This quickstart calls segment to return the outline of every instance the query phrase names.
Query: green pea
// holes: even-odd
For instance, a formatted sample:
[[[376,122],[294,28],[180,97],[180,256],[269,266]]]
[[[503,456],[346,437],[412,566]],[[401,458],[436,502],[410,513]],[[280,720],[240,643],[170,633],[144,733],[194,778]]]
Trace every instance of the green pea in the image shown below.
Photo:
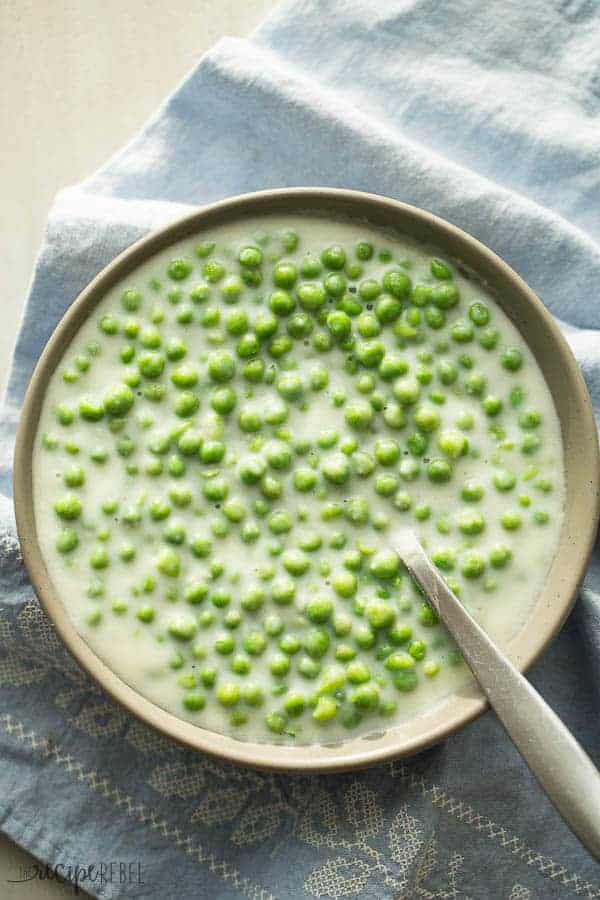
[[[525,454],[530,455],[534,453],[539,449],[541,442],[539,436],[535,434],[527,434],[523,439],[521,446],[521,451]]]
[[[452,459],[456,459],[465,454],[468,449],[468,441],[461,432],[454,429],[444,429],[440,434],[437,441],[438,448],[447,456]]]
[[[262,421],[259,413],[253,408],[247,405],[240,410],[238,417],[238,426],[243,432],[250,433],[256,433],[260,431],[262,426]]]
[[[286,718],[281,713],[271,712],[265,718],[265,723],[268,729],[276,734],[283,734],[286,727]]]
[[[502,354],[501,359],[501,363],[504,369],[508,371],[515,372],[521,369],[523,362],[523,356],[520,350],[514,347],[508,347]]]
[[[75,410],[63,404],[59,404],[56,408],[55,413],[56,418],[60,425],[67,426],[72,424],[75,418]]]
[[[316,391],[321,391],[325,389],[329,383],[329,374],[324,366],[316,365],[311,368],[308,374],[311,390]]]
[[[402,670],[394,673],[393,679],[394,685],[398,690],[404,693],[411,692],[417,687],[418,681],[418,675],[412,670]]]
[[[299,717],[305,710],[307,705],[305,697],[300,694],[295,693],[287,696],[283,704],[285,712],[292,717]]]
[[[274,338],[268,345],[268,351],[273,358],[280,359],[293,348],[293,343],[290,337],[282,334]]]
[[[435,565],[444,572],[448,572],[454,569],[456,560],[455,553],[449,549],[443,549],[433,553],[431,558]]]
[[[356,320],[356,329],[361,336],[367,338],[371,338],[380,334],[381,330],[381,325],[376,316],[369,312],[362,312]]]
[[[522,412],[519,416],[518,422],[520,427],[525,430],[532,430],[538,427],[541,422],[541,416],[539,412],[533,409],[529,409]]]
[[[357,430],[364,430],[368,428],[373,421],[374,413],[372,406],[368,402],[361,400],[355,400],[346,406],[344,414],[345,420],[349,426]]]
[[[486,388],[486,378],[480,373],[475,372],[471,373],[465,378],[464,385],[466,393],[473,396],[481,396],[484,392]]]
[[[266,474],[261,481],[260,486],[261,491],[264,497],[269,500],[274,500],[279,499],[283,491],[282,483],[276,478]]]
[[[237,403],[237,396],[230,386],[215,389],[211,395],[210,402],[213,410],[220,415],[226,415],[234,409]]]
[[[413,405],[418,399],[422,388],[416,379],[409,377],[397,379],[393,386],[393,393],[395,398],[403,405]]]
[[[226,382],[232,379],[235,373],[235,363],[234,358],[230,352],[225,350],[213,351],[209,356],[208,361],[208,373],[211,380],[221,383]]]
[[[374,483],[375,492],[381,496],[388,497],[394,494],[398,487],[398,478],[392,474],[383,474],[377,476]]]
[[[520,528],[522,523],[522,517],[517,511],[507,511],[501,518],[501,524],[504,529],[510,531],[516,530]]]
[[[174,550],[163,550],[157,560],[156,565],[159,571],[166,576],[171,578],[175,578],[179,576],[181,569],[181,561],[179,556]]]
[[[341,453],[335,453],[328,457],[322,465],[322,473],[326,480],[336,485],[344,484],[348,479],[350,475],[350,463],[347,457]]]
[[[472,323],[478,327],[482,327],[488,324],[490,317],[489,309],[484,302],[476,301],[469,306],[469,317]]]
[[[399,269],[393,269],[387,271],[384,275],[382,281],[384,291],[393,296],[401,299],[409,296],[412,288],[411,280],[406,273]]]
[[[119,329],[119,323],[115,316],[110,315],[106,315],[101,318],[99,324],[99,328],[107,335],[112,336],[118,333]]]
[[[475,481],[469,480],[463,486],[461,490],[461,498],[468,502],[477,502],[483,498],[485,492],[483,487]]]
[[[493,482],[498,491],[505,492],[512,490],[516,483],[516,476],[511,472],[505,469],[499,469],[494,473]]]
[[[357,258],[363,261],[368,261],[373,257],[374,249],[372,244],[368,242],[363,241],[356,243],[355,249],[355,253]]]
[[[317,445],[322,449],[328,449],[336,445],[339,441],[339,434],[335,429],[329,428],[320,432],[316,441]]]
[[[471,536],[479,534],[485,529],[485,520],[481,514],[472,510],[465,510],[457,515],[457,524],[460,531],[464,534]]]
[[[452,283],[441,283],[434,286],[431,291],[431,299],[434,306],[441,310],[448,310],[454,308],[458,303],[460,299],[460,292],[457,286]]]
[[[339,270],[343,269],[346,262],[346,255],[344,250],[339,244],[333,244],[321,252],[321,261],[325,267],[334,270]]]
[[[287,323],[287,331],[292,338],[299,339],[306,338],[312,333],[314,326],[313,321],[310,316],[306,313],[299,312],[291,316]]]
[[[182,701],[185,708],[191,712],[198,712],[205,708],[206,700],[204,695],[196,691],[189,691],[184,696]]]
[[[398,651],[394,651],[385,659],[384,666],[387,670],[393,672],[410,671],[414,669],[415,665],[415,658],[409,653]],[[411,634],[408,634],[401,643],[406,643],[410,638]]]
[[[437,368],[437,375],[442,384],[448,386],[453,384],[456,382],[458,375],[458,369],[455,363],[450,360],[442,360]]]
[[[336,308],[344,312],[352,318],[356,317],[362,312],[363,308],[362,303],[354,296],[350,292],[341,299],[337,301]]]
[[[244,703],[251,707],[255,708],[261,706],[264,702],[264,693],[259,685],[253,683],[249,683],[242,686],[241,691],[241,697]]]
[[[343,275],[336,273],[331,273],[324,279],[324,286],[326,291],[329,296],[336,298],[342,297],[344,295],[346,288],[346,281]]]
[[[173,407],[175,414],[182,418],[192,417],[198,410],[200,406],[200,401],[197,395],[190,391],[182,391],[176,398]]]
[[[164,369],[165,362],[164,358],[160,353],[150,352],[139,355],[138,362],[138,368],[140,373],[144,378],[153,379],[159,378]]]
[[[183,258],[175,258],[170,261],[167,268],[167,274],[173,281],[181,281],[188,277],[191,272],[193,267],[190,260]]]
[[[493,350],[496,346],[500,337],[498,330],[492,327],[488,327],[483,330],[479,336],[479,342],[482,347],[487,350]]]
[[[235,646],[235,640],[230,633],[221,633],[216,639],[214,645],[216,652],[223,656],[227,656],[233,653]]]
[[[402,429],[406,424],[406,416],[401,406],[393,401],[388,401],[383,410],[383,417],[386,424],[389,428],[396,430]]]
[[[434,306],[428,306],[425,310],[425,322],[432,330],[438,330],[442,328],[446,321],[446,316],[443,310]]]
[[[461,573],[465,578],[472,579],[478,578],[484,573],[486,566],[484,558],[481,555],[474,552],[466,553],[461,561],[460,566]]]
[[[427,468],[427,474],[430,480],[435,483],[446,483],[451,479],[453,470],[451,465],[446,459],[436,458],[430,461]]]
[[[309,492],[314,488],[317,482],[317,476],[313,469],[306,467],[300,467],[294,471],[293,478],[293,484],[296,490],[304,493]]]
[[[253,246],[246,246],[241,249],[238,255],[238,260],[242,266],[253,268],[260,266],[263,260],[263,254],[259,247]]]
[[[375,554],[372,559],[369,566],[370,571],[373,576],[379,579],[385,580],[389,580],[395,577],[398,573],[400,565],[398,555],[393,551],[382,550]]]
[[[351,319],[346,313],[340,310],[336,310],[328,314],[326,322],[328,328],[335,339],[341,341],[345,341],[351,333]]]
[[[177,312],[176,316],[176,320],[179,324],[184,325],[188,325],[193,321],[194,315],[193,307],[189,304],[183,304]]]
[[[488,395],[481,403],[483,409],[489,417],[495,417],[502,411],[503,407],[502,400],[496,396],[492,395]]]
[[[296,550],[287,550],[282,557],[282,563],[287,572],[295,577],[300,577],[310,568],[310,562],[304,554]]]
[[[377,368],[382,361],[385,355],[385,347],[381,341],[375,340],[366,340],[357,343],[355,350],[356,357],[361,364],[367,368]]]
[[[380,296],[375,305],[375,314],[378,320],[383,324],[389,324],[396,321],[402,312],[402,304],[397,298],[388,294]]]
[[[328,633],[322,629],[310,629],[304,638],[303,645],[306,654],[312,659],[321,659],[326,653],[330,644],[330,639]]]
[[[273,534],[281,534],[289,532],[292,527],[292,522],[289,513],[285,510],[276,510],[272,512],[267,521],[268,526]]]
[[[216,692],[216,698],[220,704],[226,707],[230,707],[235,705],[239,702],[241,694],[240,688],[236,683],[226,683],[219,685]]]
[[[71,521],[79,518],[82,511],[82,504],[78,497],[73,494],[68,494],[57,499],[54,505],[54,509],[58,517],[66,521]]]
[[[510,405],[515,408],[519,407],[522,403],[524,399],[525,393],[521,386],[516,386],[511,389],[509,396]]]
[[[379,282],[373,279],[368,279],[361,282],[358,289],[359,296],[366,302],[373,302],[379,297],[382,292],[382,288]]]
[[[377,709],[380,699],[380,689],[374,684],[362,684],[355,688],[350,695],[350,702],[360,710],[370,711]]]
[[[131,362],[135,356],[135,349],[132,344],[128,344],[123,347],[120,352],[120,359],[122,363],[127,364]]]
[[[74,488],[81,487],[85,482],[85,474],[83,469],[77,465],[73,465],[66,470],[63,476],[64,483],[67,487]]]
[[[208,587],[206,583],[202,581],[198,581],[190,584],[186,587],[184,594],[184,598],[186,602],[192,605],[198,605],[205,599],[208,593]]]
[[[299,399],[304,392],[305,386],[301,376],[294,372],[289,372],[284,374],[278,379],[276,387],[279,394],[284,398],[291,401]]]
[[[104,405],[90,398],[83,398],[79,404],[79,414],[81,418],[87,421],[94,422],[101,420],[104,415]]]
[[[323,624],[331,618],[334,608],[333,602],[328,598],[316,596],[308,602],[305,611],[309,620],[315,624]]]
[[[171,380],[174,385],[179,388],[187,388],[195,386],[198,381],[198,372],[193,366],[184,364],[171,372],[170,377]]]
[[[413,456],[420,457],[425,453],[428,444],[428,440],[425,434],[416,432],[409,435],[407,439],[407,446],[410,452]]]
[[[440,424],[440,417],[438,412],[432,406],[422,405],[416,408],[414,415],[414,421],[419,430],[427,434],[437,429]]]
[[[458,343],[465,343],[473,340],[474,334],[472,326],[469,322],[462,320],[456,320],[451,328],[450,333],[452,340]]]
[[[156,613],[154,608],[150,605],[146,604],[139,607],[136,612],[136,616],[139,620],[145,624],[149,624],[154,621]]]
[[[327,301],[327,295],[325,289],[321,283],[317,282],[301,282],[296,289],[296,294],[301,305],[304,309],[310,312],[315,312],[321,308]]]
[[[513,555],[511,549],[505,545],[495,545],[489,553],[489,559],[490,565],[494,568],[504,568],[511,560]]]
[[[180,614],[171,617],[167,624],[167,631],[169,635],[177,640],[184,642],[191,640],[197,632],[197,625],[194,619],[190,615]]]
[[[68,528],[64,528],[59,534],[56,540],[56,549],[62,554],[67,554],[76,549],[79,544],[79,538],[77,533],[74,529]]]
[[[441,259],[433,258],[430,264],[430,269],[431,273],[436,279],[444,281],[452,279],[452,271],[449,265]]]
[[[300,272],[303,278],[308,278],[308,279],[317,277],[320,273],[322,269],[321,263],[317,257],[308,253],[303,259],[300,266]]]
[[[224,501],[227,497],[229,492],[229,484],[223,477],[215,477],[206,481],[203,486],[203,493],[207,500],[218,502]]]

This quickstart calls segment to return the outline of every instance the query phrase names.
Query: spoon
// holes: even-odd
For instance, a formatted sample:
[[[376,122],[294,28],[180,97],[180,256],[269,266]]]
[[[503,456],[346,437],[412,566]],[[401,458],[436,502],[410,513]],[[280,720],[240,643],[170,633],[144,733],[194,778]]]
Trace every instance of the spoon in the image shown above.
[[[410,530],[401,530],[392,537],[391,545],[452,635],[471,670],[510,737],[544,790],[568,825],[593,857],[600,860],[600,774],[588,756],[566,727],[527,680],[468,613],[428,558],[416,535]]]

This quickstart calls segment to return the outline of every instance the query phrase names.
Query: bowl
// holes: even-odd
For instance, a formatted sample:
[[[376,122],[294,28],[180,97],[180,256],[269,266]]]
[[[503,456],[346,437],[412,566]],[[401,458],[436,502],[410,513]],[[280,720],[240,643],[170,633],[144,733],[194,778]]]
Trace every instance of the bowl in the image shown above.
[[[17,435],[14,465],[14,494],[17,526],[24,561],[34,589],[61,638],[80,665],[117,701],[144,722],[186,746],[235,763],[271,770],[324,772],[350,770],[417,753],[447,737],[483,713],[488,705],[475,685],[465,687],[426,712],[387,731],[330,745],[292,746],[243,741],[208,730],[181,719],[150,702],[120,679],[92,650],[76,630],[47,573],[36,534],[32,485],[33,448],[46,386],[63,353],[81,325],[110,288],[155,253],[196,232],[248,216],[275,213],[316,213],[335,218],[355,218],[432,245],[461,264],[486,286],[526,340],[548,384],[560,421],[565,456],[566,508],[558,548],[543,589],[523,627],[506,648],[520,671],[530,667],[558,633],[572,606],[592,550],[599,512],[599,458],[597,434],[589,396],[575,359],[550,315],[526,283],[502,260],[473,237],[430,213],[381,196],[353,191],[322,188],[297,188],[261,191],[208,205],[134,244],[107,266],[76,299],[56,328],[37,364],[24,401]]]

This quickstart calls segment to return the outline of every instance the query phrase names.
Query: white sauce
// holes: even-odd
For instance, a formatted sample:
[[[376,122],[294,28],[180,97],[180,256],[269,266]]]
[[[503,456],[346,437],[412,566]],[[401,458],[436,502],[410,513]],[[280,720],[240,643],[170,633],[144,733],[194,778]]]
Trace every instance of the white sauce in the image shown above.
[[[290,470],[272,473],[284,482],[283,497],[273,505],[294,515],[304,507],[309,518],[278,538],[256,517],[262,536],[254,543],[243,543],[236,524],[225,539],[214,538],[211,558],[196,559],[185,546],[172,548],[183,560],[179,585],[209,579],[209,562],[222,561],[226,573],[213,584],[233,594],[228,609],[214,609],[215,624],[198,630],[193,642],[177,642],[165,634],[168,621],[176,614],[194,616],[212,607],[208,597],[198,606],[167,600],[164,592],[175,583],[155,570],[156,556],[167,547],[161,536],[166,525],[177,519],[189,536],[210,535],[210,520],[223,516],[220,510],[202,511],[200,462],[189,463],[184,477],[150,477],[143,470],[153,456],[145,449],[155,435],[172,430],[185,422],[173,413],[169,372],[184,363],[196,365],[202,377],[196,388],[202,402],[194,422],[202,428],[210,409],[202,354],[213,350],[206,337],[222,328],[202,328],[197,322],[206,306],[219,306],[222,314],[244,307],[250,318],[266,308],[254,299],[271,291],[268,276],[262,288],[245,291],[239,304],[227,306],[220,299],[219,285],[211,286],[209,301],[193,306],[194,323],[179,326],[174,318],[181,306],[166,301],[166,290],[179,286],[185,294],[202,279],[202,263],[193,252],[201,237],[217,241],[215,253],[235,274],[240,270],[232,252],[263,230],[272,234],[294,227],[301,234],[298,251],[285,258],[297,260],[334,242],[344,245],[351,261],[356,241],[371,240],[378,249],[390,248],[395,263],[406,259],[411,280],[432,282],[428,265],[433,253],[404,239],[400,242],[359,223],[282,216],[243,221],[179,243],[148,262],[108,294],[85,323],[64,356],[66,367],[93,341],[100,341],[101,350],[75,384],[64,383],[61,364],[48,384],[34,459],[34,500],[38,536],[47,568],[74,624],[96,653],[128,684],[165,709],[208,728],[262,741],[283,740],[265,728],[264,715],[283,706],[284,697],[270,696],[269,687],[277,681],[267,668],[280,640],[270,636],[265,654],[251,658],[252,674],[240,676],[230,673],[231,658],[211,651],[215,636],[225,631],[219,620],[238,605],[241,591],[260,584],[269,596],[269,582],[260,582],[256,572],[268,562],[282,575],[280,557],[269,557],[265,546],[279,539],[287,547],[297,547],[299,533],[313,528],[323,536],[323,549],[309,554],[310,572],[297,579],[296,598],[292,606],[277,606],[268,599],[259,613],[243,612],[240,628],[231,631],[241,651],[241,638],[272,613],[282,617],[288,630],[300,635],[312,626],[301,615],[307,601],[316,593],[332,597],[338,609],[352,613],[353,600],[338,598],[318,570],[320,561],[329,560],[333,573],[343,570],[342,559],[360,540],[378,550],[386,546],[386,531],[355,527],[342,518],[322,523],[319,512],[322,502],[291,487],[291,471],[307,459],[297,456]],[[328,500],[354,493],[368,498],[372,516],[381,511],[395,524],[412,524],[429,554],[441,548],[463,548],[469,543],[485,557],[495,544],[509,544],[514,556],[508,565],[471,581],[451,572],[460,585],[462,601],[501,646],[519,631],[541,590],[558,542],[564,498],[563,456],[559,424],[545,380],[518,332],[484,289],[455,272],[461,295],[461,305],[448,314],[448,325],[440,332],[427,329],[428,345],[446,335],[453,320],[466,317],[472,301],[484,300],[502,337],[495,351],[484,350],[477,341],[449,345],[445,360],[469,353],[488,381],[488,390],[504,400],[504,411],[493,420],[484,415],[478,398],[458,395],[435,379],[420,391],[425,400],[432,390],[442,390],[447,402],[437,407],[444,428],[453,426],[465,410],[473,414],[473,429],[464,432],[479,458],[466,455],[453,462],[454,475],[448,484],[432,484],[424,474],[398,488],[410,494],[413,506],[430,502],[433,511],[428,521],[416,521],[412,511],[397,512],[390,498],[378,497],[372,488],[376,473],[398,472],[398,466],[381,467],[366,480],[353,476],[344,489],[330,488]],[[128,341],[123,335],[105,336],[97,327],[102,316],[112,312],[121,321],[135,317],[148,326],[150,310],[159,306],[166,314],[159,326],[164,346],[171,336],[182,337],[189,350],[184,361],[168,363],[159,382],[170,385],[169,397],[157,405],[137,395],[124,432],[112,435],[105,424],[76,420],[66,428],[56,423],[55,410],[59,403],[76,406],[83,395],[101,399],[126,371],[118,355]],[[358,650],[358,657],[389,680],[381,695],[399,702],[392,716],[366,715],[359,727],[349,730],[336,721],[321,725],[312,721],[310,709],[292,723],[301,724],[296,742],[328,741],[384,729],[423,712],[466,683],[465,665],[449,663],[453,646],[441,626],[424,628],[415,619],[421,602],[405,577],[397,622],[413,626],[413,640],[421,638],[429,644],[425,661],[438,661],[441,670],[431,678],[423,674],[424,661],[416,664],[420,683],[411,694],[397,691],[372,651]],[[323,429],[336,428],[342,441],[354,433],[344,422],[344,407],[333,406],[331,396],[339,389],[356,399],[355,378],[341,369],[347,354],[336,347],[321,354],[295,339],[292,354],[304,376],[316,362],[329,369],[330,384],[323,393],[306,392],[310,405],[304,413],[292,401],[287,426],[294,437],[314,441]],[[215,689],[204,691],[208,702],[200,713],[185,710],[179,678],[209,665],[219,666],[219,680],[262,683],[267,699],[261,710],[247,707],[248,723],[232,728],[228,710],[212,699]],[[146,512],[137,528],[128,528],[100,510],[108,496],[120,500],[120,511],[142,499],[166,498],[172,488],[191,490],[195,500],[188,508],[174,509],[167,521],[152,522]],[[67,492],[61,476],[73,463],[85,468],[85,485],[72,491],[81,498],[84,513],[78,522],[64,524],[77,530],[81,541],[75,551],[61,556],[54,547],[61,525],[54,511],[55,501]],[[225,441],[229,455],[218,467],[231,480],[231,494],[249,505],[259,492],[236,479],[233,459],[248,455],[248,436],[235,425],[237,409],[227,420]],[[524,407],[541,412],[541,448],[531,456],[518,451],[524,434],[507,399],[515,384],[525,387]],[[456,516],[481,509],[487,523],[483,533],[469,539],[456,530]],[[361,450],[371,451],[379,437],[395,437],[405,451],[410,425],[394,433],[383,425],[377,434],[354,432]],[[234,384],[240,403],[244,386],[253,388],[252,404],[260,413],[276,394],[272,385],[251,385],[236,377]],[[165,276],[168,261],[178,256],[194,259],[194,272],[177,286]],[[423,344],[398,350],[391,326],[379,336],[389,349],[404,356],[414,374]],[[290,657],[289,691],[309,695],[319,687],[296,672],[298,655]],[[119,300],[124,288],[139,288],[146,299],[139,313],[125,314]],[[503,346],[520,348],[525,361],[520,372],[506,372],[499,362]],[[491,482],[494,470],[506,467],[518,477],[514,490],[499,493]],[[471,478],[482,483],[486,496],[478,503],[463,503],[459,488]],[[110,567],[96,573],[89,566],[89,556],[100,546],[112,557]],[[519,511],[524,523],[518,531],[507,532],[499,522],[506,509]],[[488,429],[491,424],[501,424],[515,449],[501,451]],[[365,265],[364,278],[378,278],[393,265],[374,259]],[[138,449],[125,460],[114,449],[125,433],[133,439]],[[157,580],[153,594],[134,596],[131,590],[151,573]],[[152,624],[138,621],[134,611],[150,601],[157,612]],[[88,453],[99,444],[111,453],[104,465],[91,463]],[[343,551],[327,548],[328,538],[340,530],[349,538]],[[323,666],[334,662],[333,651],[339,643],[352,644],[352,636],[336,638],[330,630],[331,644]],[[127,541],[138,551],[134,561],[121,563],[117,551]],[[95,579],[104,582],[104,597],[90,599],[87,588]],[[50,452],[41,445],[44,432],[57,436],[60,445]],[[128,611],[118,616],[110,610],[114,599],[128,601]],[[207,648],[206,661],[191,658],[191,643]],[[552,480],[553,490],[545,493],[533,485],[541,476]],[[545,525],[534,524],[533,514],[541,509],[551,516]],[[359,586],[357,597],[373,597],[376,585]],[[101,624],[87,624],[91,609],[102,610]],[[442,535],[435,524],[447,517],[452,533]],[[185,661],[177,671],[168,665],[178,651]],[[530,507],[520,507],[516,498],[523,493],[532,499]],[[137,424],[147,414],[156,424],[145,430]],[[75,456],[64,449],[65,440],[81,447]],[[392,386],[377,379],[377,389],[389,396]],[[112,530],[104,544],[96,539],[102,527]],[[322,462],[340,449],[318,449]],[[138,476],[128,475],[125,467],[132,462],[139,466]],[[539,476],[523,480],[530,466],[539,468]],[[441,456],[433,440],[426,457]],[[157,278],[163,289],[155,293],[148,285]],[[483,588],[490,577],[498,583],[493,591]],[[237,337],[225,344],[233,350]],[[265,247],[265,258],[276,240]],[[459,366],[461,382],[467,371]]]

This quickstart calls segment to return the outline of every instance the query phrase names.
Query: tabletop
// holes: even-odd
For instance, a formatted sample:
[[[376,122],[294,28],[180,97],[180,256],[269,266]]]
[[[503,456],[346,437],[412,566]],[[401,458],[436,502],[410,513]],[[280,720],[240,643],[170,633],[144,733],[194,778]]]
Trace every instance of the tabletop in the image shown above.
[[[38,0],[6,0],[0,6],[0,79],[4,86],[0,108],[2,192],[5,213],[0,219],[0,245],[11,250],[3,254],[0,278],[0,381],[4,386],[11,352],[49,207],[56,191],[87,176],[128,140],[206,50],[225,34],[243,36],[253,29],[275,4],[275,0],[172,0],[166,5],[147,0],[102,0],[56,0],[51,4],[40,4]],[[0,896],[5,900],[50,900],[73,895],[73,887],[48,878],[44,870],[0,833]]]

